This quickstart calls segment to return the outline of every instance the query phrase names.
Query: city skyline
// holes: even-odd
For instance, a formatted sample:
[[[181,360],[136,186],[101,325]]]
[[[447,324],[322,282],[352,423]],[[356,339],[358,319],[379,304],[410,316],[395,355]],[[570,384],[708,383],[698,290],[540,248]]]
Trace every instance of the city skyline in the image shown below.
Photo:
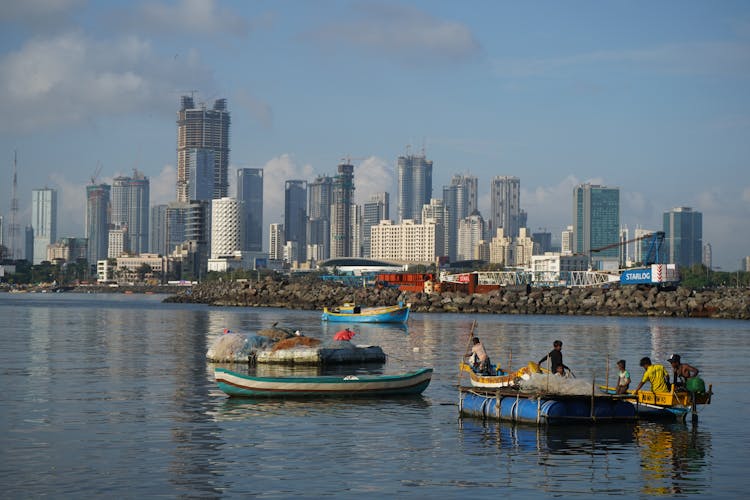
[[[433,198],[459,173],[479,178],[478,209],[489,220],[489,183],[494,176],[515,176],[521,180],[521,208],[527,212],[529,230],[547,229],[555,239],[573,222],[569,204],[575,185],[586,183],[619,187],[622,226],[661,229],[663,212],[686,206],[703,213],[703,244],[711,244],[714,266],[731,270],[750,252],[750,182],[748,133],[750,129],[750,6],[744,2],[634,2],[614,6],[591,2],[528,4],[477,1],[471,8],[452,2],[339,2],[327,4],[176,1],[144,3],[60,2],[52,6],[32,1],[9,6],[0,14],[0,106],[5,118],[0,144],[0,215],[9,226],[13,151],[18,149],[19,228],[31,224],[30,191],[46,185],[58,191],[59,237],[84,236],[85,187],[100,160],[103,166],[100,184],[137,169],[151,180],[151,205],[174,202],[177,173],[175,114],[181,95],[195,95],[196,105],[226,98],[232,114],[228,182],[233,184],[237,167],[264,169],[264,234],[272,222],[282,222],[285,180],[333,176],[343,157],[353,156],[356,202],[361,204],[376,192],[391,192],[391,215],[395,214],[397,157],[422,150],[433,163]]]

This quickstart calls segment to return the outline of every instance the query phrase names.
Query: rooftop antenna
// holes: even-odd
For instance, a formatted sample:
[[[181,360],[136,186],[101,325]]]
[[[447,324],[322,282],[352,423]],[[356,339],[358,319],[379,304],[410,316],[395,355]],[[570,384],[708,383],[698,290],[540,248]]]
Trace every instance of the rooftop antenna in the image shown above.
[[[12,187],[11,204],[10,208],[11,216],[9,228],[10,244],[10,256],[11,260],[16,260],[17,256],[16,252],[17,248],[17,241],[19,230],[19,226],[17,222],[18,207],[17,190],[17,151],[14,149],[13,175],[12,180]]]

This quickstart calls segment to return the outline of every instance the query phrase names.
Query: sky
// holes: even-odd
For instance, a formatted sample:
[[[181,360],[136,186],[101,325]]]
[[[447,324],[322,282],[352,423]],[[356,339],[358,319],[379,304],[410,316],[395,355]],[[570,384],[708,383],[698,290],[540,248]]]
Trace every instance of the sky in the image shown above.
[[[703,213],[703,242],[712,245],[714,267],[735,271],[750,249],[750,3],[745,1],[473,1],[247,1],[174,0],[138,1],[29,0],[7,3],[0,10],[0,213],[9,224],[14,150],[18,156],[19,225],[30,225],[31,190],[47,186],[58,190],[58,236],[84,236],[85,186],[98,171],[97,183],[139,170],[151,179],[151,204],[166,203],[176,198],[176,115],[180,95],[191,94],[210,106],[214,99],[226,97],[231,114],[230,173],[241,167],[264,167],[264,225],[283,221],[283,181],[333,174],[344,157],[355,165],[355,196],[360,203],[378,190],[391,192],[391,217],[396,213],[395,163],[399,154],[424,152],[433,163],[433,196],[438,198],[455,173],[479,177],[480,211],[489,218],[489,184],[493,176],[510,175],[521,178],[521,207],[527,211],[530,231],[547,230],[559,244],[560,232],[571,223],[573,186],[586,182],[620,188],[622,225],[661,231],[663,213],[675,207],[690,207]]]

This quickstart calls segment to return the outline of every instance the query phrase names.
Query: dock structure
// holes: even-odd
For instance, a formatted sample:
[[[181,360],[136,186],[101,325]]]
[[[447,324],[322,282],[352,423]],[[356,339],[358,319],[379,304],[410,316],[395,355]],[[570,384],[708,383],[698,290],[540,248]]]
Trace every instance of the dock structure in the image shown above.
[[[526,392],[510,388],[501,388],[490,390],[460,386],[459,391],[459,411],[462,416],[468,416],[538,425],[581,423],[595,423],[633,421],[637,419],[635,406],[618,396],[594,392],[590,395],[568,395],[534,392]]]

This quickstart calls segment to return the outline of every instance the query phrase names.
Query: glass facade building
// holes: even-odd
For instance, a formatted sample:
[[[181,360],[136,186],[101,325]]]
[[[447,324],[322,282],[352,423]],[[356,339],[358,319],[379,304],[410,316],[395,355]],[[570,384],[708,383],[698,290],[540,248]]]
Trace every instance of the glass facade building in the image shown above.
[[[574,253],[590,255],[594,261],[608,260],[613,261],[619,261],[620,249],[617,245],[619,241],[620,220],[619,207],[619,188],[610,188],[605,186],[585,184],[574,187],[573,202],[574,236]],[[591,249],[596,249],[615,244],[610,248],[592,253]]]

